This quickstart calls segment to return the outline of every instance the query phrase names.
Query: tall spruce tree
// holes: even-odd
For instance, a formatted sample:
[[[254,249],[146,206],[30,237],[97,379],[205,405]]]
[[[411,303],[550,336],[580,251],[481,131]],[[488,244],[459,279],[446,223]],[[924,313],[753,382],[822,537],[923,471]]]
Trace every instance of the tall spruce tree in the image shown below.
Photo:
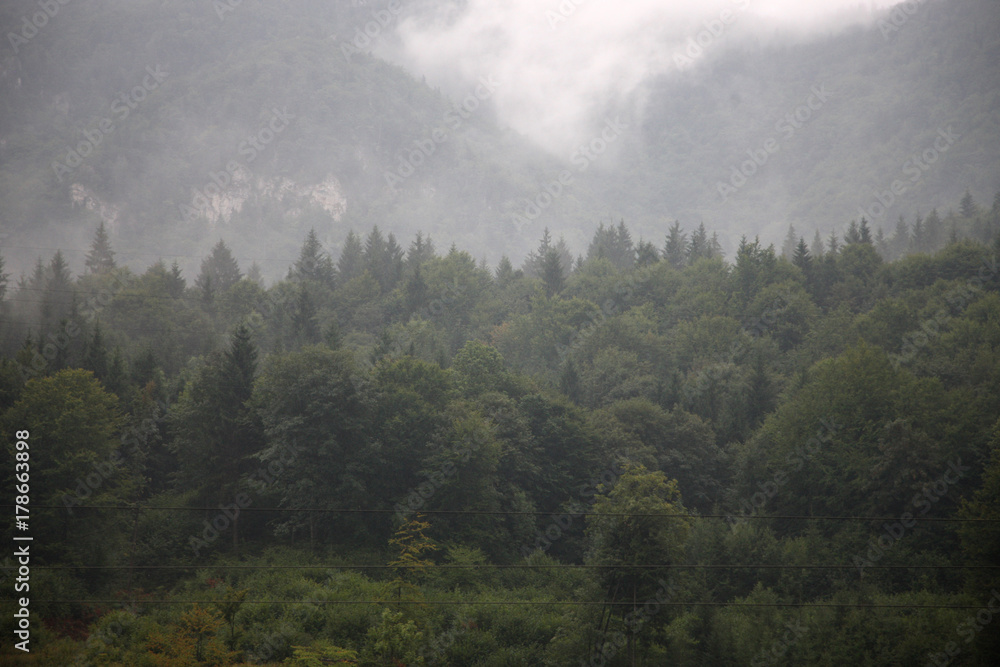
[[[360,237],[351,229],[346,237],[340,257],[337,264],[337,272],[342,282],[347,282],[361,275],[364,271],[365,256]]]
[[[54,326],[68,315],[73,301],[72,277],[67,264],[60,250],[57,250],[43,274],[44,286],[41,303],[41,323],[43,329],[48,329]]]
[[[679,221],[675,221],[672,226],[669,228],[663,253],[663,257],[669,264],[675,268],[682,268],[685,264],[687,260],[687,244],[686,235],[681,229]]]
[[[803,273],[808,279],[811,274],[812,264],[812,256],[804,240],[801,236],[792,257],[792,263],[801,269]]]
[[[199,275],[194,283],[206,294],[215,294],[224,292],[241,280],[242,275],[237,262],[228,246],[222,239],[212,248],[210,255],[202,261]]]
[[[532,278],[540,278],[542,275],[542,263],[545,257],[552,248],[552,242],[551,235],[547,226],[543,231],[543,235],[538,247],[535,251],[529,253],[522,266],[522,270],[525,275]]]
[[[422,232],[418,231],[407,252],[406,259],[406,267],[411,273],[415,267],[423,264],[431,259],[435,256],[435,251],[433,242],[430,236],[424,238]]]
[[[555,249],[549,249],[542,261],[541,272],[541,276],[548,296],[553,296],[561,291],[564,285],[565,277],[561,259]]]
[[[710,247],[708,238],[704,223],[700,223],[698,228],[692,235],[687,248],[687,259],[688,263],[693,263],[701,259],[710,257]]]
[[[836,232],[831,231],[830,235],[827,240],[828,250],[826,254],[831,256],[835,255],[839,252],[840,244]]]
[[[332,288],[335,281],[335,270],[331,258],[323,249],[314,229],[310,229],[304,242],[298,258],[289,273],[292,280],[312,282]]]
[[[181,465],[177,480],[186,488],[197,491],[198,502],[232,504],[240,488],[241,478],[252,470],[251,456],[259,451],[263,445],[262,430],[257,413],[250,404],[257,367],[258,352],[247,326],[240,325],[231,335],[228,347],[223,353],[213,355],[180,396],[170,418],[176,435],[172,447]],[[237,510],[230,515],[232,550],[238,554],[242,513]],[[200,557],[206,556],[202,548],[209,544],[198,544],[195,537],[192,546]]]
[[[633,243],[630,232],[622,219],[619,224],[616,230],[612,261],[615,265],[624,270],[630,269],[634,266],[636,258],[636,249]]]
[[[383,270],[386,290],[390,290],[396,286],[403,276],[405,252],[398,242],[394,234],[389,232],[386,243],[386,248],[385,265]]]
[[[819,230],[817,229],[814,233],[814,237],[810,249],[811,256],[817,260],[823,257],[825,247]]]
[[[495,277],[497,285],[502,288],[505,287],[515,279],[515,273],[511,261],[506,255],[503,255],[498,264],[495,273]]]
[[[944,224],[939,215],[936,209],[933,209],[924,222],[925,248],[924,252],[932,253],[939,249],[945,243],[945,231]]]
[[[92,274],[106,274],[113,270],[116,266],[114,258],[115,254],[111,246],[104,222],[102,220],[97,229],[94,238],[91,244],[91,248],[86,258],[85,263],[88,272]]]
[[[781,256],[787,260],[791,261],[795,254],[799,238],[793,225],[789,223],[787,235],[782,246]]]
[[[722,258],[724,253],[717,232],[714,231],[708,242],[708,258]]]
[[[553,248],[559,257],[561,265],[563,269],[564,275],[568,276],[574,270],[574,262],[573,255],[568,246],[564,238],[561,235],[553,247]]]
[[[870,245],[873,245],[873,239],[868,222],[865,217],[862,217],[859,224],[859,242]]]
[[[167,281],[167,293],[173,298],[180,298],[183,294],[187,286],[186,279],[183,277],[182,272],[176,260],[171,265]]]
[[[844,237],[845,243],[849,245],[859,243],[861,242],[861,235],[857,221],[853,220],[850,223],[848,230]]]

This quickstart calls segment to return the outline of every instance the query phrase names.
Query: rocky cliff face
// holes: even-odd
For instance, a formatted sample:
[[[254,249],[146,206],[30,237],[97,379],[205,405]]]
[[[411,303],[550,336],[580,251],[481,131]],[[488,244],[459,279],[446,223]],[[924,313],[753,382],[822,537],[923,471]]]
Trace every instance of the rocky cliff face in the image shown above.
[[[347,197],[339,180],[331,174],[316,184],[303,184],[284,177],[268,178],[252,175],[243,168],[235,173],[231,183],[224,188],[208,187],[197,191],[192,200],[200,206],[182,206],[179,214],[181,218],[202,217],[212,226],[230,222],[234,214],[240,212],[248,202],[262,203],[267,200],[284,203],[285,214],[293,216],[300,214],[304,205],[314,204],[330,215],[335,222],[339,222],[347,209]],[[115,203],[107,201],[84,184],[74,182],[69,189],[73,206],[95,212],[110,230],[115,230],[120,222],[121,208]]]

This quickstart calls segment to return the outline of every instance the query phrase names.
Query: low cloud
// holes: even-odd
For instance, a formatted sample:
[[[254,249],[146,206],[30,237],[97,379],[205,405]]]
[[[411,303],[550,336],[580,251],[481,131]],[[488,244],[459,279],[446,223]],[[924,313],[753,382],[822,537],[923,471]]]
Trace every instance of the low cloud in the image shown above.
[[[643,84],[653,77],[697,66],[697,61],[750,35],[773,37],[776,31],[790,38],[822,34],[871,18],[871,12],[884,4],[854,0],[820,0],[803,4],[800,0],[703,0],[697,3],[665,0],[520,0],[449,0],[409,4],[397,29],[398,42],[384,47],[381,53],[447,92],[456,94],[484,74],[492,74],[506,83],[494,100],[500,120],[554,154],[568,159],[577,143],[588,138],[607,116],[619,113],[633,116],[642,112]]]

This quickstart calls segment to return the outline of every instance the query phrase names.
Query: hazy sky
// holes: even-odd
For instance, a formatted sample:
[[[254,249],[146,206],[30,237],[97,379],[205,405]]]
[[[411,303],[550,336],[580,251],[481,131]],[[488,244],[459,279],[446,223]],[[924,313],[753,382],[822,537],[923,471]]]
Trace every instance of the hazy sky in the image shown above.
[[[773,36],[777,26],[781,34],[800,36],[835,30],[851,23],[871,20],[870,9],[892,3],[849,0],[454,0],[413,4],[399,24],[400,51],[384,54],[458,98],[473,92],[476,79],[490,75],[502,83],[492,97],[501,120],[555,154],[569,157],[574,146],[595,136],[605,116],[624,110],[642,113],[642,83],[652,75],[682,71],[750,34]]]

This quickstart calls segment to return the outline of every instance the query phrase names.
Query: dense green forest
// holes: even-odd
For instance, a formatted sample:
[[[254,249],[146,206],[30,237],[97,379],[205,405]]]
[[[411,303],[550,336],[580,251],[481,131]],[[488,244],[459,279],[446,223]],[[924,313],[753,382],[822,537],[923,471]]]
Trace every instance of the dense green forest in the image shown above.
[[[490,12],[523,4],[453,0],[23,0],[0,3],[0,413],[5,550],[0,557],[0,665],[175,667],[191,665],[541,666],[994,665],[1000,652],[1000,67],[997,0],[915,0],[879,10],[870,2],[802,32],[733,0],[739,17],[687,27],[649,22],[650,32],[592,32],[580,1],[556,3],[567,25],[516,30]],[[641,23],[652,5],[705,4],[665,2],[602,7],[606,24]],[[529,132],[511,102],[542,98],[545,117]],[[563,153],[538,138],[556,119],[579,148]],[[709,35],[695,60],[681,67],[669,48]],[[455,29],[483,50],[442,47]],[[516,63],[540,43],[560,57]],[[538,85],[549,67],[567,87]]]
[[[770,665],[988,665],[1000,650],[996,610],[1000,543],[1000,195],[988,206],[966,195],[951,215],[900,220],[892,234],[874,233],[864,218],[825,238],[789,237],[782,249],[743,237],[730,261],[712,230],[663,224],[657,243],[635,241],[625,221],[599,227],[584,255],[575,257],[547,232],[523,263],[504,258],[490,268],[455,245],[446,251],[423,233],[405,242],[374,227],[347,235],[335,256],[309,231],[283,280],[265,281],[220,238],[194,276],[159,261],[139,273],[121,264],[104,225],[93,232],[83,273],[74,277],[60,251],[16,279],[0,266],[0,415],[7,461],[18,460],[12,433],[30,430],[30,488],[32,653],[19,659],[6,639],[0,660],[27,665]],[[3,636],[14,637],[12,590],[18,562],[4,556]],[[7,499],[17,484],[12,464],[2,472]]]

